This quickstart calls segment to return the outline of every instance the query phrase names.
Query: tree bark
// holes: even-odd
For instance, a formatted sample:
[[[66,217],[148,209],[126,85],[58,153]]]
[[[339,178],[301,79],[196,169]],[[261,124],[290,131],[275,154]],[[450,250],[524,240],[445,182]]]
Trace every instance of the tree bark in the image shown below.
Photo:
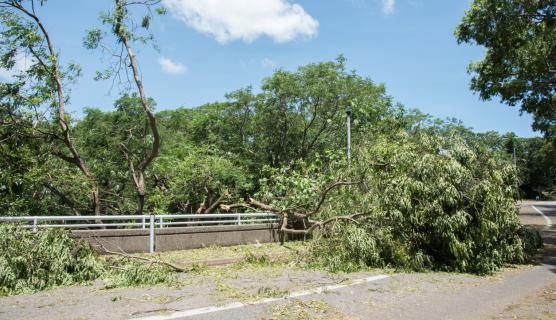
[[[337,181],[332,183],[322,190],[313,209],[300,207],[292,207],[284,209],[280,209],[252,198],[248,199],[247,204],[237,203],[239,204],[219,204],[223,210],[228,211],[233,208],[243,207],[261,209],[265,211],[274,213],[280,217],[280,232],[279,239],[281,243],[287,240],[287,234],[298,235],[310,235],[316,230],[324,227],[330,224],[342,221],[348,221],[356,223],[362,219],[368,217],[369,213],[367,212],[349,215],[335,216],[322,221],[310,219],[322,210],[322,206],[329,196],[330,192],[334,189],[346,186],[361,184],[361,182]]]
[[[129,66],[132,71],[135,84],[139,93],[143,109],[148,119],[149,128],[153,136],[153,143],[150,150],[145,154],[143,159],[137,166],[136,170],[131,170],[135,187],[137,192],[138,200],[137,214],[143,214],[144,210],[144,201],[146,192],[144,174],[146,169],[158,154],[160,149],[160,138],[155,115],[152,111],[145,93],[144,87],[142,82],[136,57],[134,53],[125,28],[124,19],[124,13],[127,2],[126,0],[115,0],[116,10],[122,13],[116,18],[114,31],[125,48],[129,62]],[[133,164],[128,154],[128,164],[130,164],[130,170]]]

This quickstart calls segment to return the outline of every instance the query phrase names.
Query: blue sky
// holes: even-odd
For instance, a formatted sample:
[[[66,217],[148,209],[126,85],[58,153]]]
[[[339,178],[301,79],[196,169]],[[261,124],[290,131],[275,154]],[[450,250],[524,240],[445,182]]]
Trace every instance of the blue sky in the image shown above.
[[[147,94],[158,102],[157,110],[187,106],[192,106],[223,99],[225,93],[250,85],[258,89],[263,78],[270,75],[274,69],[280,67],[291,70],[306,63],[331,60],[343,53],[348,61],[348,68],[357,70],[359,74],[385,84],[389,95],[407,107],[414,108],[441,118],[454,117],[478,131],[496,130],[502,132],[512,131],[526,137],[536,135],[530,128],[531,118],[527,115],[520,116],[517,108],[511,108],[496,101],[484,102],[469,90],[470,75],[466,73],[468,62],[482,58],[484,48],[458,45],[453,35],[454,30],[470,3],[468,0],[172,0],[163,0],[170,8],[168,16],[157,17],[152,26],[160,51],[147,47],[137,49]],[[98,52],[90,52],[83,48],[82,39],[86,30],[98,24],[98,12],[111,8],[112,0],[50,0],[40,13],[60,50],[63,62],[76,61],[83,67],[83,76],[73,88],[69,110],[79,116],[83,107],[96,107],[109,111],[118,95],[117,88],[109,92],[111,82],[96,82],[92,80],[95,71],[103,66]]]

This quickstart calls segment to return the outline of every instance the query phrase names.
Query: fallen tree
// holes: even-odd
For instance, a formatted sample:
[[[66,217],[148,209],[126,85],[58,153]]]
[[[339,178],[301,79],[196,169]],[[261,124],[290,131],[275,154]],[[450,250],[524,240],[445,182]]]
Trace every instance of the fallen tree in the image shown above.
[[[373,142],[363,145],[358,149],[351,166],[339,159],[324,168],[317,165],[306,166],[302,162],[289,169],[271,170],[270,178],[261,182],[261,191],[243,204],[221,205],[223,210],[243,206],[273,212],[281,217],[280,232],[284,235],[313,235],[311,263],[325,266],[333,270],[351,271],[363,267],[395,267],[417,269],[428,268],[464,272],[491,273],[505,264],[525,261],[528,256],[526,250],[537,246],[526,242],[534,238],[520,224],[515,204],[517,172],[512,164],[481,146],[454,135],[441,134],[432,130],[419,130],[412,135],[402,132],[392,135],[376,137]]]

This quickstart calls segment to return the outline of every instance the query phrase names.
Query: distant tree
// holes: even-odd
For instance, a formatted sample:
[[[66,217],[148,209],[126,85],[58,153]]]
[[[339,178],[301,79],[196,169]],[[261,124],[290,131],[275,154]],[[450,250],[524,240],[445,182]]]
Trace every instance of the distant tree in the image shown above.
[[[507,133],[502,135],[496,132],[477,133],[474,140],[483,146],[515,164],[518,170],[519,180],[519,187],[522,197],[529,198],[536,198],[537,196],[545,198],[556,198],[556,160],[556,146],[549,140],[540,137],[524,138],[517,137],[514,133]]]
[[[129,90],[132,82],[137,90],[144,113],[147,117],[150,134],[149,149],[142,153],[141,157],[134,157],[128,145],[124,141],[120,146],[120,150],[125,156],[132,179],[135,186],[138,198],[137,209],[137,214],[143,214],[146,193],[145,174],[146,170],[159,153],[161,142],[155,114],[145,92],[136,54],[133,49],[134,43],[146,43],[154,39],[151,34],[142,35],[140,30],[148,30],[152,16],[151,8],[159,4],[161,0],[142,0],[138,1],[116,0],[112,11],[101,13],[101,22],[110,28],[109,33],[97,28],[89,31],[84,40],[85,48],[96,49],[100,47],[113,58],[111,66],[103,72],[97,72],[97,79],[106,79],[110,78],[117,79]],[[147,10],[147,14],[141,18],[140,22],[134,20],[134,7],[142,7]],[[115,45],[106,45],[101,42],[109,34],[115,41]],[[162,7],[157,7],[155,12],[162,15],[165,11]],[[127,79],[130,72],[133,77],[133,81]]]
[[[520,106],[523,112],[531,113],[534,118],[533,128],[544,133],[548,137],[556,137],[556,2],[552,0],[474,0],[456,30],[455,34],[459,43],[472,43],[486,47],[486,54],[483,60],[472,63],[469,67],[469,72],[473,74],[471,89],[480,93],[481,98],[487,100],[497,97],[510,106]]]
[[[280,70],[264,80],[262,86],[263,92],[260,96],[254,117],[254,129],[253,140],[258,152],[274,167],[289,164],[297,160],[307,160],[328,150],[344,149],[346,142],[346,115],[345,110],[348,106],[353,109],[353,121],[354,141],[363,136],[355,132],[361,132],[371,123],[377,123],[387,112],[391,106],[391,99],[385,95],[384,87],[345,69],[346,58],[340,56],[334,61],[310,64],[299,67],[295,72]]]
[[[391,116],[393,121],[386,126],[402,124],[396,116],[404,117],[404,111],[395,116],[390,96],[385,95],[385,87],[346,69],[344,57],[340,56],[336,61],[307,64],[294,71],[278,70],[269,77],[263,80],[261,93],[255,95],[250,88],[234,91],[226,96],[227,102],[206,104],[198,108],[198,113],[192,116],[191,139],[197,143],[208,143],[225,152],[234,152],[250,162],[249,166],[257,172],[264,165],[275,167],[291,164],[298,160],[310,161],[331,150],[344,150],[346,143],[346,108],[351,107],[353,112],[352,135],[354,144],[360,139],[367,139],[370,131],[382,129],[387,117]]]
[[[76,142],[88,160],[101,188],[101,206],[103,211],[113,213],[128,213],[136,210],[136,195],[134,182],[130,179],[129,169],[126,156],[133,159],[139,159],[150,147],[148,142],[150,138],[148,121],[144,115],[141,99],[134,93],[130,95],[125,94],[114,102],[114,111],[106,112],[93,108],[85,108],[85,117],[76,124],[75,129]],[[151,107],[155,106],[154,100],[148,99]]]

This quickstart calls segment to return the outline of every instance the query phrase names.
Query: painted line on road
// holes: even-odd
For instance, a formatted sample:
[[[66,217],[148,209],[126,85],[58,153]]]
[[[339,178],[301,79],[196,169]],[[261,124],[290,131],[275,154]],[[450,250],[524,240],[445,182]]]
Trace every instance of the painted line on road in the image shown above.
[[[550,218],[547,216],[540,210],[533,205],[530,206],[538,213],[543,216],[546,222],[546,226],[549,227],[553,226],[552,225],[552,222]]]
[[[291,293],[287,296],[279,298],[271,298],[263,299],[251,302],[234,302],[221,306],[212,306],[187,310],[181,311],[168,315],[161,315],[138,318],[133,318],[133,320],[167,320],[190,317],[210,313],[240,308],[253,305],[257,305],[297,298],[309,295],[332,291],[342,288],[363,284],[389,278],[389,275],[377,275],[361,279],[357,279],[345,284],[323,286],[311,289]]]

